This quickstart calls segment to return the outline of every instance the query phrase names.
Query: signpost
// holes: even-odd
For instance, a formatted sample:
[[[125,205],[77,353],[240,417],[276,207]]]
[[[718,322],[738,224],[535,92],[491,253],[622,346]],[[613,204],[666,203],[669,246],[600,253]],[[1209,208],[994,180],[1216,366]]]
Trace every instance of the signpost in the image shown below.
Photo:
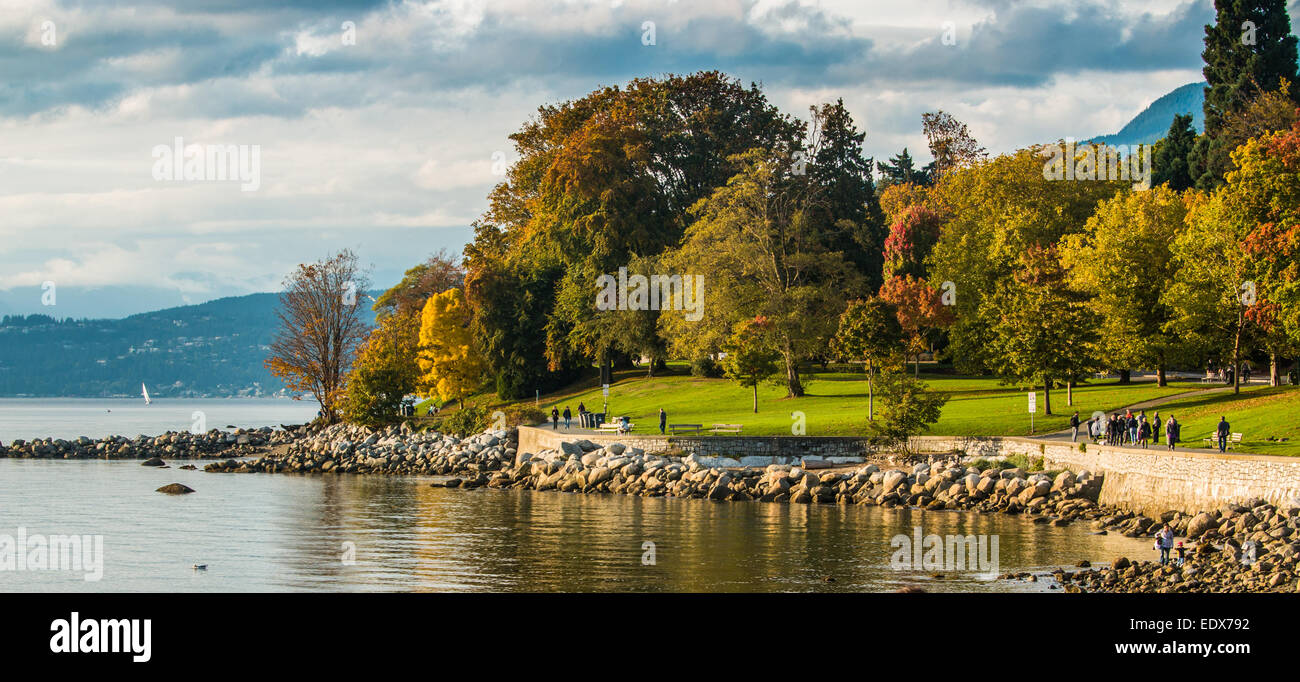
[[[602,383],[602,391],[604,399],[603,403],[604,405],[603,409],[605,416],[605,421],[608,423],[611,417],[608,410],[608,400],[610,392],[608,383]]]
[[[1030,391],[1032,392],[1028,392],[1028,410],[1031,420],[1030,436],[1034,433],[1034,415],[1036,411],[1036,392]]]

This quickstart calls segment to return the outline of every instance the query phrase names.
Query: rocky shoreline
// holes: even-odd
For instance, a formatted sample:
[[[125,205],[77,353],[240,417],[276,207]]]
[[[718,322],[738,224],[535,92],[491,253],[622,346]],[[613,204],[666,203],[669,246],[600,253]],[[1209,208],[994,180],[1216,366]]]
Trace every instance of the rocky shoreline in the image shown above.
[[[829,461],[804,461],[804,466],[775,464],[763,467],[719,467],[720,460],[649,453],[617,443],[603,446],[582,439],[536,453],[517,451],[517,431],[491,431],[464,438],[414,430],[406,423],[377,430],[346,424],[291,432],[262,429],[200,434],[172,433],[153,438],[14,441],[7,449],[0,445],[0,457],[123,458],[225,457],[205,465],[204,471],[222,473],[264,473],[425,475],[448,477],[432,485],[453,488],[489,488],[809,504],[854,504],[1028,515],[1034,523],[1061,526],[1087,522],[1096,534],[1118,533],[1131,538],[1153,538],[1164,522],[1188,545],[1185,564],[1174,566],[1119,557],[1106,568],[1094,568],[1083,560],[1076,571],[1006,574],[1001,579],[1051,579],[1070,592],[1298,592],[1300,542],[1300,504],[1279,507],[1256,499],[1193,515],[1170,511],[1156,518],[1097,504],[1102,479],[1087,472],[1062,471],[1052,476],[999,465],[977,468],[957,453],[902,468],[882,468],[876,464],[832,467]],[[1249,543],[1254,543],[1254,561],[1249,560]]]
[[[139,436],[134,439],[116,435],[94,440],[84,436],[73,439],[51,438],[13,441],[8,445],[0,444],[0,458],[91,459],[146,459],[155,458],[190,459],[232,456],[244,457],[259,454],[267,447],[290,442],[296,437],[292,432],[265,427],[257,429],[242,429],[226,432],[215,429],[196,434],[186,431],[169,432],[156,436]]]

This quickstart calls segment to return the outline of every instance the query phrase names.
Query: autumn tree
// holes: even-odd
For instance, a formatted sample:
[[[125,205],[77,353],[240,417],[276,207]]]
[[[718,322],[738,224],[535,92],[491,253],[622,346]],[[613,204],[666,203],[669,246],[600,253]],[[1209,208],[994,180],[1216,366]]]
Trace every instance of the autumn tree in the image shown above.
[[[1149,367],[1156,369],[1158,386],[1166,386],[1166,370],[1179,347],[1178,338],[1166,329],[1172,313],[1161,295],[1173,282],[1176,266],[1171,249],[1175,240],[1184,228],[1187,210],[1183,200],[1172,188],[1161,185],[1147,191],[1121,193],[1099,204],[1083,232],[1067,236],[1062,243],[1062,257],[1069,270],[1071,286],[1091,297],[1088,305],[1099,333],[1097,356],[1117,371],[1132,367]]]
[[[360,347],[346,384],[346,399],[343,405],[344,416],[351,422],[374,425],[392,421],[397,416],[404,396],[416,392],[420,377],[420,370],[417,359],[420,316],[417,310],[403,310],[379,318],[378,325]]]
[[[400,282],[383,293],[375,299],[373,309],[382,316],[389,314],[414,311],[418,314],[430,296],[450,289],[463,287],[465,276],[464,269],[453,255],[443,249],[432,255],[422,263],[407,270]],[[412,347],[415,341],[413,337]]]
[[[941,292],[932,286],[922,277],[915,277],[909,274],[891,277],[881,289],[880,298],[894,306],[905,343],[906,352],[914,358],[914,373],[919,375],[919,362],[921,353],[933,351],[940,332],[954,321],[952,307],[943,304]]]
[[[1270,381],[1274,386],[1282,383],[1278,356],[1293,355],[1300,345],[1300,120],[1288,130],[1266,135],[1248,142],[1234,152],[1235,171],[1229,173],[1224,191],[1228,217],[1233,230],[1243,235],[1241,247],[1250,272],[1248,281],[1252,283],[1255,303],[1246,309],[1246,317],[1260,332],[1260,341],[1270,358]]]
[[[708,291],[701,320],[691,321],[680,311],[665,311],[660,320],[678,356],[701,357],[720,347],[736,322],[761,315],[768,320],[774,345],[782,358],[788,397],[804,395],[798,363],[823,350],[835,328],[836,316],[844,304],[844,291],[857,288],[856,273],[839,252],[828,249],[807,221],[809,207],[817,200],[817,188],[796,172],[793,157],[783,152],[754,149],[732,160],[743,170],[694,208],[695,222],[688,228],[681,247],[664,256],[670,271],[702,275]]]
[[[1046,148],[1036,147],[997,157],[984,164],[947,173],[930,192],[926,204],[948,218],[927,261],[929,282],[954,282],[951,294],[956,319],[947,331],[948,352],[962,371],[975,372],[989,371],[1002,363],[996,356],[997,340],[994,330],[1002,320],[1003,311],[992,302],[992,295],[1000,289],[1015,287],[1015,274],[1021,270],[1023,255],[1031,249],[1053,248],[1065,236],[1083,231],[1098,202],[1130,187],[1128,182],[1047,180],[1043,173]],[[1040,323],[1026,320],[1025,324],[1036,328]]]
[[[894,307],[880,298],[851,301],[839,318],[838,329],[831,348],[846,360],[862,362],[867,376],[868,398],[868,421],[875,421],[874,393],[874,384],[877,373],[890,364],[900,354],[903,336]]]
[[[901,276],[924,277],[926,273],[925,261],[939,238],[943,221],[937,213],[923,206],[910,206],[890,226],[889,233],[884,243],[884,274],[886,278]]]
[[[929,112],[922,115],[923,130],[933,159],[933,177],[938,178],[955,169],[973,165],[987,157],[987,150],[976,141],[965,124],[941,110],[936,112]]]
[[[281,379],[289,390],[298,393],[308,392],[317,400],[326,419],[331,422],[337,419],[346,376],[358,348],[370,330],[362,304],[369,286],[369,280],[353,251],[344,250],[333,256],[310,264],[302,264],[285,279],[277,312],[278,324],[265,365],[272,374]]]
[[[771,336],[771,326],[765,317],[759,316],[751,320],[747,320],[736,323],[725,347],[726,355],[722,363],[727,377],[736,381],[742,386],[751,387],[753,394],[753,412],[758,413],[758,385],[780,372],[780,355],[775,349]]]
[[[993,370],[1006,381],[1028,383],[1042,386],[1044,391],[1044,414],[1052,415],[1051,390],[1055,382],[1064,382],[1067,388],[1067,402],[1073,405],[1072,385],[1093,366],[1092,346],[1096,337],[1095,325],[1087,307],[1087,295],[1072,288],[1054,247],[1029,246],[1018,259],[1019,267],[1010,279],[999,282],[989,302],[996,315],[991,331]]]
[[[1210,196],[1194,196],[1186,228],[1176,239],[1172,248],[1175,270],[1174,282],[1164,293],[1162,301],[1173,312],[1165,328],[1169,333],[1178,335],[1194,348],[1217,357],[1228,356],[1232,361],[1234,393],[1239,391],[1241,361],[1249,349],[1250,335],[1254,330],[1249,309],[1258,302],[1257,286],[1253,279],[1253,263],[1243,246],[1249,227],[1234,210],[1229,193],[1221,188]]]
[[[443,401],[455,400],[463,406],[463,399],[481,384],[485,367],[481,353],[477,352],[470,329],[471,315],[461,289],[449,289],[428,299],[422,312],[419,335],[420,341],[419,366],[423,373],[420,380],[421,389],[434,394]]]

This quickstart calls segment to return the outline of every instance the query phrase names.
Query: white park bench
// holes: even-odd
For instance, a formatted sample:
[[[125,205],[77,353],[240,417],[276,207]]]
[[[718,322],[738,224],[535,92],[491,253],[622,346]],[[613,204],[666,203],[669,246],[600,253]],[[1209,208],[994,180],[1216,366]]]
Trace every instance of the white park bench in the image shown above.
[[[711,430],[713,434],[726,433],[740,434],[742,429],[743,425],[739,424],[718,424],[714,423]]]
[[[627,423],[626,431],[623,430],[623,426],[621,422],[604,422],[599,425],[598,430],[603,433],[624,433],[629,432],[633,429],[635,425],[631,423]]]
[[[1238,432],[1234,433],[1231,433],[1226,444],[1226,449],[1232,449],[1233,445],[1239,445],[1242,441],[1243,437],[1243,433]],[[1207,443],[1209,447],[1217,447],[1218,441],[1217,431],[1204,439]]]

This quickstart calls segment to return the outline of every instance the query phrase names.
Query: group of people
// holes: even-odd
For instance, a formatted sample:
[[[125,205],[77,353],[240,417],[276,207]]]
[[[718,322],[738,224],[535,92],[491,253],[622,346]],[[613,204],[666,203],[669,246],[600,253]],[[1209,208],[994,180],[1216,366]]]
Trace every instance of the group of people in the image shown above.
[[[553,430],[557,430],[562,418],[567,431],[571,425],[572,413],[569,407],[565,406],[563,413],[559,411],[558,406],[552,408],[550,415],[550,420]],[[630,419],[626,415],[620,417],[619,428],[620,433],[626,433],[631,431]],[[665,431],[667,420],[666,411],[660,408],[658,418],[659,431],[662,435]],[[585,404],[580,402],[577,409],[580,420],[583,415],[588,414]]]
[[[563,418],[564,423],[566,430],[570,428],[572,416],[570,408],[566,405],[562,413],[558,409],[557,407],[553,407],[551,411],[550,418],[553,430],[557,430],[560,419]],[[580,403],[578,407],[578,413],[581,420],[581,415],[586,413],[585,404]]]
[[[1162,430],[1165,437],[1167,449],[1173,450],[1180,439],[1181,425],[1172,414],[1162,423],[1158,410],[1149,420],[1143,409],[1135,415],[1132,410],[1127,410],[1123,415],[1117,413],[1106,416],[1089,419],[1087,423],[1088,433],[1094,443],[1102,443],[1114,446],[1131,445],[1147,449],[1150,442],[1158,441]],[[1079,429],[1081,425],[1078,412],[1071,416],[1072,442],[1077,440]]]
[[[1167,449],[1174,450],[1180,439],[1181,425],[1172,414],[1163,423],[1157,410],[1149,421],[1143,409],[1135,415],[1130,409],[1122,415],[1117,413],[1101,418],[1089,419],[1087,423],[1088,434],[1094,442],[1114,446],[1131,445],[1147,449],[1150,441],[1158,441],[1162,430],[1165,437]],[[1220,452],[1226,452],[1231,426],[1222,415],[1215,432],[1215,439]],[[1081,425],[1079,413],[1075,412],[1071,418],[1072,442],[1076,442]]]
[[[1170,525],[1167,522],[1155,536],[1155,549],[1159,551],[1160,555],[1160,565],[1168,565],[1171,561],[1170,554],[1172,550],[1177,549],[1177,556],[1176,565],[1183,566],[1185,559],[1185,553],[1186,549],[1182,541],[1178,541],[1175,547],[1174,532]]]

